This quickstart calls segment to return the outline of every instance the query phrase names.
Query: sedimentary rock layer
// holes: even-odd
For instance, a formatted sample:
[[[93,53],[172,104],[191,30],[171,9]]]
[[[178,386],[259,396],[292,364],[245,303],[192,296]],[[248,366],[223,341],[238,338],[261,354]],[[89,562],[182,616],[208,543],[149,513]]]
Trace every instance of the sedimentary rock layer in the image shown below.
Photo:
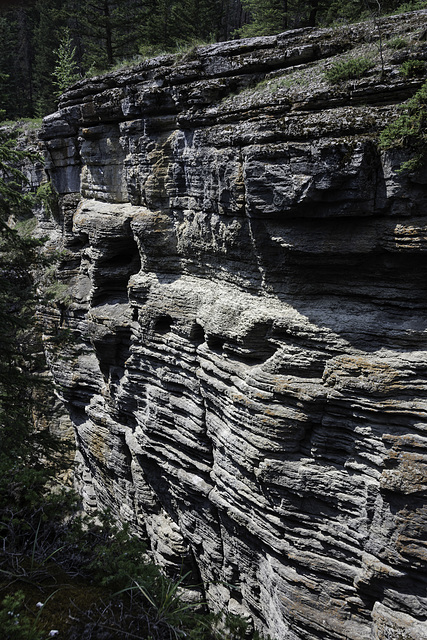
[[[211,608],[241,614],[275,640],[420,640],[427,637],[426,561],[427,410],[426,357],[427,208],[426,173],[396,174],[405,152],[379,152],[377,132],[398,114],[397,105],[415,93],[424,79],[404,79],[398,69],[407,56],[426,59],[427,11],[339,29],[304,29],[273,36],[200,47],[181,57],[162,56],[129,69],[81,82],[64,95],[58,111],[45,119],[43,132],[48,172],[61,198],[61,225],[64,251],[58,277],[69,289],[47,319],[50,333],[68,329],[74,335],[50,361],[60,393],[69,408],[78,444],[78,480],[87,507],[108,507],[149,541],[152,554],[170,573],[189,572]],[[331,85],[323,74],[335,61],[369,55],[374,65],[365,77]],[[398,35],[405,43],[401,50],[387,43]]]

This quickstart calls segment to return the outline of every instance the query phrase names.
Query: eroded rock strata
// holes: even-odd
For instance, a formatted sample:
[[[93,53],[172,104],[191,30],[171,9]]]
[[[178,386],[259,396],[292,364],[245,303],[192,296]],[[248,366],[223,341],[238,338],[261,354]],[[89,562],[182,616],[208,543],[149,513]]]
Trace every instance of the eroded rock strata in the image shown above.
[[[69,408],[78,444],[78,479],[87,507],[105,506],[149,540],[153,555],[169,572],[190,571],[211,607],[244,615],[275,640],[420,640],[427,638],[426,509],[427,462],[426,375],[427,192],[425,172],[412,177],[395,172],[405,154],[378,151],[376,133],[398,113],[397,105],[415,93],[423,78],[403,79],[398,67],[409,56],[426,59],[426,11],[340,29],[298,30],[280,35],[200,47],[182,57],[162,56],[130,69],[81,82],[63,96],[59,111],[45,119],[43,132],[48,172],[61,197],[61,224],[64,254],[58,278],[68,286],[67,297],[51,313],[49,330],[70,329],[74,336],[51,363],[60,393]],[[347,56],[369,55],[376,64],[365,77],[333,86],[325,80],[324,70]],[[386,43],[397,35],[407,42],[399,51]],[[377,47],[382,37],[383,69]]]

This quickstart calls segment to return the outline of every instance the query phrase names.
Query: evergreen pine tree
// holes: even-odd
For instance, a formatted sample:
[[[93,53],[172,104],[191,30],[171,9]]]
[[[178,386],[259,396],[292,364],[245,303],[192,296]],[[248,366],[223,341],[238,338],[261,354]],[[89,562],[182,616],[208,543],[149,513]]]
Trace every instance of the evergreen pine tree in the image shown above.
[[[56,79],[54,83],[57,87],[57,95],[61,95],[67,88],[79,79],[78,69],[75,56],[77,47],[73,46],[69,29],[65,29],[65,30],[59,46],[56,52],[57,62],[54,71],[54,75]]]
[[[81,56],[84,72],[94,69],[104,71],[124,57],[130,57],[138,53],[138,49],[142,38],[143,29],[147,8],[145,4],[135,0],[92,0],[86,3],[75,1],[73,11],[69,11],[70,22],[78,24],[79,34],[81,41]]]
[[[145,46],[154,46],[159,49],[172,50],[175,45],[175,38],[176,34],[172,26],[173,20],[174,7],[177,0],[148,0],[147,5],[147,17],[144,26],[144,30],[143,34]]]
[[[64,6],[64,0],[37,0],[35,7],[36,13],[33,40],[34,52],[34,73],[35,113],[41,117],[55,110],[57,89],[55,82],[54,70],[57,63],[55,52],[59,49],[61,33],[66,26],[63,10]]]
[[[11,119],[15,116],[16,106],[16,96],[15,92],[16,86],[16,79],[14,71],[14,51],[16,43],[15,28],[15,24],[12,11],[0,15],[0,107],[2,111],[1,119],[7,118]]]
[[[267,35],[280,32],[286,29],[288,25],[288,4],[287,0],[242,0],[242,4],[248,12],[250,17],[250,22],[246,24],[238,31],[239,35],[245,37]]]
[[[115,61],[125,58],[130,58],[138,53],[143,36],[143,26],[147,16],[147,8],[144,1],[139,0],[120,0],[115,3],[112,13],[113,41],[113,57]]]
[[[19,167],[25,158],[32,160],[29,152],[18,149],[11,133],[3,129],[0,133],[0,451],[4,459],[34,459],[40,453],[35,446],[36,441],[44,440],[45,434],[37,434],[34,429],[34,414],[44,382],[40,375],[44,362],[40,336],[36,323],[36,313],[39,299],[32,275],[37,268],[41,268],[46,262],[40,251],[40,241],[18,231],[17,222],[31,216],[32,196],[25,192],[26,179]]]
[[[2,108],[6,111],[5,118],[12,119],[31,116],[33,112],[32,44],[31,46],[33,23],[33,8],[26,8],[22,6],[17,8],[6,11],[0,12],[0,88]]]
[[[205,41],[214,40],[218,41],[221,37],[224,30],[224,21],[227,5],[223,0],[181,0],[172,6],[171,36],[176,43],[196,41],[198,40]]]

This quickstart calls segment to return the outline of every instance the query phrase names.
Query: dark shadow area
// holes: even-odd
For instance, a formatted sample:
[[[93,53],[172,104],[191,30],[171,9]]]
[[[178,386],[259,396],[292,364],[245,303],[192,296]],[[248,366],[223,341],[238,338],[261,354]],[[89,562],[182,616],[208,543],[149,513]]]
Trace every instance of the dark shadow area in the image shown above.
[[[139,272],[141,265],[138,247],[133,237],[128,236],[121,238],[115,238],[110,247],[107,243],[103,248],[103,254],[94,265],[93,270],[93,281],[94,291],[91,302],[92,306],[103,304],[109,299],[113,300],[127,298],[127,287],[130,276]]]
[[[166,314],[160,316],[154,320],[153,328],[156,333],[164,335],[170,332],[173,322],[172,316]]]
[[[225,339],[224,339],[219,336],[212,334],[207,336],[206,341],[209,348],[209,349],[217,354],[222,354],[225,342]]]
[[[190,339],[197,347],[205,342],[205,334],[204,330],[202,326],[196,322],[195,321],[192,325],[190,332]]]

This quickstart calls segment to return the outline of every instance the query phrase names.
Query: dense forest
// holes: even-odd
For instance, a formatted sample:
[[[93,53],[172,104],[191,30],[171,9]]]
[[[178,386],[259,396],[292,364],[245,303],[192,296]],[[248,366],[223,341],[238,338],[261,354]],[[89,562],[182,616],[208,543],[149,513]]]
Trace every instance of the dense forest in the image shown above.
[[[397,0],[33,0],[33,2],[0,3],[0,114],[3,119],[15,119],[25,117],[40,117],[54,110],[58,95],[69,85],[80,78],[108,70],[125,61],[138,61],[143,57],[176,50],[198,42],[211,42],[256,35],[266,35],[304,26],[326,26],[336,23],[349,22],[384,13],[423,8],[427,3],[419,0],[404,2]]]

